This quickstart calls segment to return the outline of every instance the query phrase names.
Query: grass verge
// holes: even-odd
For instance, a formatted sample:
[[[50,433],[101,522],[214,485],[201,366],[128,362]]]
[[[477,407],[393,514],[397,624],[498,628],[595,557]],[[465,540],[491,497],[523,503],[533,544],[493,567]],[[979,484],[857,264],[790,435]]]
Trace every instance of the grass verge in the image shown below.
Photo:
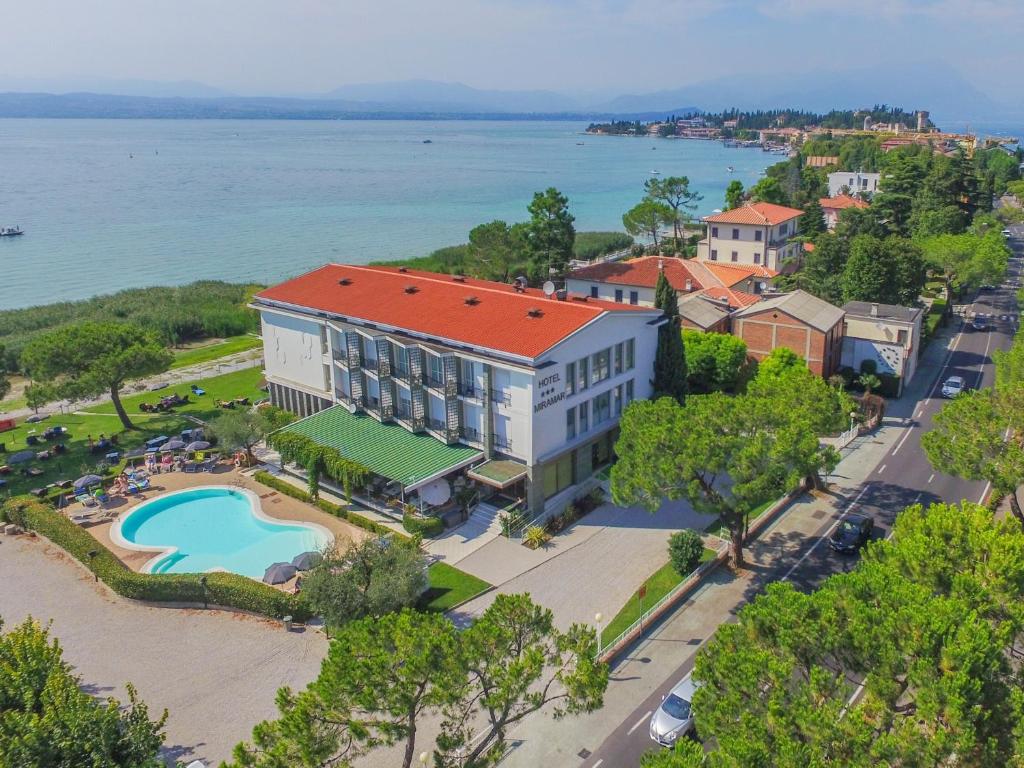
[[[716,519],[705,529],[705,533],[717,536],[726,541],[730,540],[730,534],[727,528]],[[778,500],[773,499],[764,502],[753,509],[749,516],[749,524],[751,524],[756,520],[771,506]]]
[[[175,351],[174,360],[170,366],[172,370],[195,365],[216,360],[246,351],[261,346],[262,341],[258,336],[250,335],[242,335]]]
[[[666,563],[645,580],[646,592],[643,602],[643,609],[647,610],[672,590],[684,581],[684,577],[677,573],[670,563]],[[601,646],[605,647],[617,638],[639,619],[641,612],[641,601],[634,594],[607,625],[602,628],[601,637]],[[716,552],[705,547],[700,563],[707,562],[715,557]]]
[[[485,581],[442,562],[437,562],[430,566],[428,572],[430,586],[420,600],[419,609],[429,612],[444,612],[488,589],[491,585]]]

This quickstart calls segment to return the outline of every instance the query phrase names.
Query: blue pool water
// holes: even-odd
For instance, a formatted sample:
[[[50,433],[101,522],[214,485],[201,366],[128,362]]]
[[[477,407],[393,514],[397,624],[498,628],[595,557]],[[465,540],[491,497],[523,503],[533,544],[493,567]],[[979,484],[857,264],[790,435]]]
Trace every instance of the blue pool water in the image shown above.
[[[329,535],[323,530],[302,525],[269,522],[254,515],[249,495],[230,488],[199,488],[160,497],[141,506],[122,521],[119,532],[129,543],[157,547],[177,547],[178,551],[164,556],[148,569],[153,573],[191,573],[222,569],[261,580],[266,568],[273,563],[290,560],[302,552],[323,549],[329,542]]]

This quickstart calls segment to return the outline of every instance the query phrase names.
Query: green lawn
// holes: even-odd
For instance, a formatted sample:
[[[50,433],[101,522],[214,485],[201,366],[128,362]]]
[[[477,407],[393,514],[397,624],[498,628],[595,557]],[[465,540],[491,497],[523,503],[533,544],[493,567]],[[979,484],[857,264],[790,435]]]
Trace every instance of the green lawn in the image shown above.
[[[434,612],[444,612],[489,588],[491,584],[442,562],[437,562],[429,567],[430,587],[420,600],[420,608],[425,611]]]
[[[666,563],[647,579],[644,583],[647,589],[643,602],[643,610],[647,610],[682,582],[684,578],[677,573],[670,563]],[[635,593],[613,619],[601,630],[601,644],[602,648],[613,641],[639,619],[641,612],[640,601]],[[700,563],[706,562],[714,558],[716,553],[705,547]]]
[[[725,540],[730,540],[729,530],[716,519],[705,529],[705,533],[717,536]],[[764,502],[753,509],[749,516],[749,523],[753,523],[759,517],[772,505],[778,500],[773,499]]]
[[[38,424],[27,424],[22,420],[15,430],[0,433],[0,443],[4,443],[7,453],[0,453],[0,465],[12,453],[30,448],[37,451],[45,450],[46,445],[28,446],[26,439],[31,429],[40,435],[48,426],[59,425],[67,427],[70,433],[63,441],[69,451],[46,461],[33,461],[19,467],[36,466],[44,470],[44,475],[28,479],[16,471],[3,477],[10,483],[4,492],[20,494],[58,480],[75,479],[95,470],[104,457],[88,453],[87,436],[116,435],[119,449],[123,451],[139,446],[151,437],[162,434],[172,435],[193,424],[185,416],[191,416],[206,421],[224,412],[215,405],[216,400],[231,400],[237,397],[261,398],[265,395],[257,388],[262,378],[262,371],[257,367],[193,382],[207,391],[202,397],[191,396],[188,385],[123,397],[123,404],[137,429],[124,432],[111,404],[100,405],[76,414],[56,414]],[[189,394],[192,402],[169,413],[146,414],[139,412],[139,403],[152,402],[176,391],[182,395]]]
[[[260,337],[253,335],[242,335],[185,349],[174,351],[175,357],[170,369],[176,369],[208,362],[243,352],[261,346],[262,342]]]

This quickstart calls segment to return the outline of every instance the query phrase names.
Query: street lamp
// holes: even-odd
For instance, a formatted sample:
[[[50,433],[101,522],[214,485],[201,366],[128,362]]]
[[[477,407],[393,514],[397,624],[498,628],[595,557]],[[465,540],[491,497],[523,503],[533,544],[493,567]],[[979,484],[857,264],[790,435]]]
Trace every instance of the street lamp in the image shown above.
[[[204,606],[204,610],[208,608],[207,587],[207,576],[205,575],[201,575],[199,581],[202,588]]]
[[[98,575],[93,569],[93,561],[95,557],[99,554],[98,550],[93,549],[88,552],[87,555],[89,559],[89,564],[90,570],[93,570],[94,574],[94,581],[98,583]]]
[[[603,616],[601,612],[596,613],[594,618],[597,629],[597,641],[598,649],[597,654],[599,658],[600,656],[602,648],[601,623],[603,618]]]
[[[850,430],[852,433],[854,426],[854,422],[856,415],[856,411],[851,411],[849,415],[850,415]]]

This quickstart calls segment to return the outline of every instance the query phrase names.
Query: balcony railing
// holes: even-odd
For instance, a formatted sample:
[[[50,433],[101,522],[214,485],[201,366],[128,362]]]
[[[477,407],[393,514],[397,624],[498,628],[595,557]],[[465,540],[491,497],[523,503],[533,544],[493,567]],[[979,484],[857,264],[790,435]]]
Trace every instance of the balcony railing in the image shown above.
[[[471,442],[481,443],[483,439],[481,432],[475,428],[469,427],[463,427],[461,431],[462,438]]]
[[[363,368],[367,370],[373,371],[377,371],[379,367],[378,359],[374,358],[375,359],[364,359],[363,364]]]
[[[501,390],[491,389],[490,396],[491,401],[500,405],[511,406],[511,393],[506,390]]]
[[[434,431],[439,432],[443,432],[446,427],[445,423],[439,419],[429,418],[427,421],[427,428]]]
[[[458,390],[459,395],[470,398],[477,399],[482,399],[483,395],[483,389],[472,384],[467,384],[463,383],[459,385]]]
[[[396,366],[393,370],[392,374],[394,378],[399,379],[404,381],[408,381],[409,377],[409,368],[398,367]]]
[[[496,434],[492,436],[492,446],[496,449],[504,451],[511,451],[512,447],[511,439],[506,436],[501,436]]]
[[[444,389],[444,382],[442,378],[436,377],[428,373],[425,377],[425,381],[426,385],[430,388],[437,389]]]

